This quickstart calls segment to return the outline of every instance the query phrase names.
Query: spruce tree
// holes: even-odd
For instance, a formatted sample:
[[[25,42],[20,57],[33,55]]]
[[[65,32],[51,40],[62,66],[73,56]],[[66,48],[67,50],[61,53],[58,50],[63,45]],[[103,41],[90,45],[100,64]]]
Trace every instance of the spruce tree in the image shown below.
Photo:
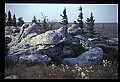
[[[46,27],[48,27],[47,23],[48,21],[47,16],[46,16],[41,12],[43,19],[42,23],[42,27],[45,29],[49,29]]]
[[[67,29],[68,20],[66,12],[66,8],[64,8],[63,13],[63,15],[59,15],[63,17],[62,22],[59,24],[62,24],[66,26]]]
[[[32,22],[33,23],[37,23],[36,17],[34,15]]]
[[[91,17],[89,18],[87,18],[86,22],[87,20],[87,23],[88,27],[89,25],[89,29],[88,29],[91,34],[94,34],[94,25],[95,19],[93,19],[94,17],[92,11],[91,13]]]
[[[45,28],[47,28],[47,24],[46,19],[43,19],[43,28],[47,29]]]
[[[22,26],[24,23],[23,17],[19,17],[18,20],[17,26]]]
[[[6,26],[7,14],[5,12],[5,26]]]
[[[81,12],[79,13],[77,21],[78,21],[78,26],[82,29],[84,27],[83,24],[82,18],[83,19],[82,7],[80,6],[78,10]]]
[[[12,26],[13,24],[12,18],[11,17],[11,13],[9,9],[8,15],[7,26]]]
[[[13,18],[13,26],[17,27],[15,26],[17,26],[16,23],[16,18],[14,13]]]

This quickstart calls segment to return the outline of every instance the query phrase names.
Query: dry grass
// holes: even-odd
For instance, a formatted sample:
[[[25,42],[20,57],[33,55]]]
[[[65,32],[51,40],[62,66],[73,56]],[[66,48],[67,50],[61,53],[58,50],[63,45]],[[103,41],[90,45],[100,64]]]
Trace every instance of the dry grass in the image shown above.
[[[118,79],[118,64],[113,64],[107,63],[107,60],[105,64],[105,61],[102,65],[96,66],[83,67],[75,66],[77,67],[72,67],[61,65],[54,65],[56,64],[46,65],[40,64],[32,66],[28,66],[25,64],[18,64],[14,66],[7,68],[5,68],[5,76],[11,75],[13,74],[17,74],[20,78],[21,79]]]

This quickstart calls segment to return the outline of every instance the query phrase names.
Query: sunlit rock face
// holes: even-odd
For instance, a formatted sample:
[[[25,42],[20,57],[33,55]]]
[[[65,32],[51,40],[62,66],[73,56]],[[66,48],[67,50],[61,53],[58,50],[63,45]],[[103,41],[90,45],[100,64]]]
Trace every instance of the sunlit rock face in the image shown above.
[[[33,64],[38,63],[36,64],[42,63],[49,64],[51,62],[51,58],[46,55],[41,55],[41,52],[34,47],[29,47],[31,48],[23,49],[19,49],[14,51],[10,53],[9,54],[6,58],[9,60],[13,61],[12,62],[17,64],[18,63],[25,63],[30,64],[35,63]]]
[[[50,49],[48,50],[52,53],[53,51],[53,56],[54,58],[54,54],[59,53],[58,54],[58,57],[61,55],[59,54],[63,52],[62,48],[53,48],[54,46],[62,42],[68,41],[69,37],[66,32],[66,27],[61,27],[60,29],[56,30],[50,30],[44,33],[40,34],[38,33],[36,29],[33,28],[37,28],[37,27],[34,23],[32,26],[28,26],[28,27],[25,25],[21,26],[25,29],[21,30],[20,35],[16,36],[16,40],[15,38],[15,36],[13,40],[9,46],[10,48],[7,58],[12,60],[13,62],[17,63],[21,61],[22,63],[22,61],[26,61],[30,62],[31,60],[35,59],[34,62],[42,62],[42,61],[46,63],[50,62],[51,60],[47,55],[43,57],[44,56],[40,56],[40,55],[42,53],[36,53],[39,51],[43,49]],[[64,50],[64,54],[66,55],[71,53],[68,52],[65,52]],[[56,53],[54,53],[54,51],[55,51],[58,50]],[[49,60],[47,60],[43,58],[47,58]],[[34,49],[30,49],[33,47],[34,47]],[[63,49],[66,50],[68,49]],[[35,56],[38,55],[39,55],[39,56]],[[43,55],[45,55],[44,53]]]
[[[93,48],[81,54],[79,57],[75,58],[66,58],[62,60],[62,63],[66,65],[73,66],[75,66],[77,63],[78,66],[82,66],[86,65],[87,66],[96,65],[100,64],[101,59],[102,61],[103,55],[103,50],[101,48],[97,47],[95,48]]]
[[[31,38],[30,42],[29,40],[29,45],[34,46],[39,45],[39,49],[44,49],[45,47],[49,47],[45,45],[48,44],[54,44],[55,45],[62,42],[69,42],[71,37],[71,35],[70,37],[67,33],[66,27],[62,27],[57,30],[50,30],[44,33],[40,34],[35,37]]]
[[[82,32],[81,28],[76,24],[72,24],[72,26],[67,29],[68,33],[74,36],[77,35],[81,34]]]
[[[32,25],[27,27],[26,25],[22,26],[24,28],[21,28],[20,33],[18,38],[18,42],[20,42],[22,38],[24,38],[29,34],[34,33],[39,34],[38,27],[34,22]]]
[[[49,30],[51,31],[48,31],[42,34],[38,35],[35,37],[31,38],[30,43],[30,45],[35,45],[33,46],[40,44],[58,44],[60,40],[59,35],[58,37],[58,33],[53,30]]]

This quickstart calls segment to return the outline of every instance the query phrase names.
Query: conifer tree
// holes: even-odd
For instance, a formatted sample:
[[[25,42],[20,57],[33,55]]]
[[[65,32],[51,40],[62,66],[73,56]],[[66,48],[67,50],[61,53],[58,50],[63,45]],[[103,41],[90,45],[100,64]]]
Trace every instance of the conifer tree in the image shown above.
[[[77,22],[78,20],[78,25],[81,29],[82,33],[81,35],[85,34],[84,33],[83,29],[84,25],[83,24],[83,19],[82,21],[83,17],[82,8],[81,5],[78,9],[80,12],[78,16]]]
[[[5,26],[6,26],[7,14],[5,12]]]
[[[78,21],[78,26],[82,29],[84,27],[83,24],[82,18],[83,19],[82,7],[80,6],[78,10],[81,12],[79,13],[77,21]]]
[[[43,19],[42,24],[43,28],[48,29],[47,27],[48,27],[47,23],[48,21],[47,16],[46,16],[41,12]]]
[[[11,19],[11,14],[10,9],[8,13],[7,25],[8,26],[12,26],[13,24],[12,17]]]
[[[18,20],[17,26],[22,26],[24,23],[23,17],[19,17]]]
[[[95,19],[93,19],[94,17],[92,11],[91,13],[91,17],[89,18],[87,18],[86,22],[87,20],[87,25],[90,27],[88,29],[91,34],[94,34],[94,25]]]
[[[34,15],[32,22],[33,23],[37,23],[36,17]]]
[[[62,24],[66,26],[67,28],[68,20],[66,13],[66,8],[64,8],[63,15],[59,15],[63,17],[62,22],[59,24]]]
[[[16,23],[16,18],[14,13],[13,18],[13,26],[17,27],[15,26],[17,26]]]

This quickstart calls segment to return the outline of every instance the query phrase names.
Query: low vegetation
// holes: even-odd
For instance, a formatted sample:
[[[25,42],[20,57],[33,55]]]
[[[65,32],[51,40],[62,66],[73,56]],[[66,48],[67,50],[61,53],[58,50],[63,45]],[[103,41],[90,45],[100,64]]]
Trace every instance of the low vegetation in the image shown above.
[[[95,66],[86,66],[80,67],[76,65],[75,67],[70,67],[66,65],[67,66],[65,66],[61,64],[62,65],[57,65],[53,63],[49,65],[41,64],[33,65],[19,64],[5,68],[5,76],[11,75],[15,74],[19,76],[20,79],[118,79],[118,64],[117,62],[111,63],[109,62],[111,61],[103,60],[101,65]]]

